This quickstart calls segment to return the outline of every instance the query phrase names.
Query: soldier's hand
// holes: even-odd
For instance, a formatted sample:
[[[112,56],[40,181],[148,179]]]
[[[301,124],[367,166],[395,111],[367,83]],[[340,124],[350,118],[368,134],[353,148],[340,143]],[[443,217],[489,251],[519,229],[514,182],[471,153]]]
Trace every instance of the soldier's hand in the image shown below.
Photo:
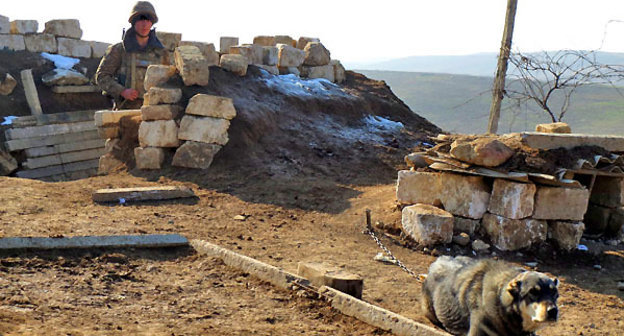
[[[138,98],[138,91],[134,89],[124,89],[126,90],[122,91],[121,96],[127,100],[133,101],[134,100]]]

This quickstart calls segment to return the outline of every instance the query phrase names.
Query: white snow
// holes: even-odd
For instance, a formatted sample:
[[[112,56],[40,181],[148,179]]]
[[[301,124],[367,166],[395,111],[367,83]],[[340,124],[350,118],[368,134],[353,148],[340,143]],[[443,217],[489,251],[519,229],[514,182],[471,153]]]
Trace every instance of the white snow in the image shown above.
[[[405,126],[400,122],[396,122],[382,117],[372,115],[365,118],[364,120],[369,127],[371,132],[386,131],[394,132],[398,131]]]
[[[403,124],[399,122],[395,122],[378,116],[368,116],[362,119],[364,125],[360,126],[346,126],[336,121],[332,118],[328,116],[322,120],[315,122],[316,126],[324,132],[338,138],[342,139],[346,142],[384,143],[384,138],[398,135],[403,128]]]
[[[19,118],[16,116],[7,116],[5,117],[4,118],[4,123],[3,121],[0,125],[11,125],[13,120]]]
[[[55,54],[51,54],[43,52],[41,55],[44,58],[53,62],[54,62],[56,68],[63,69],[70,69],[75,65],[79,63],[80,61],[79,59]]]
[[[269,87],[286,95],[297,96],[308,96],[331,97],[342,96],[346,97],[350,95],[346,93],[337,85],[326,79],[319,78],[315,79],[304,79],[294,74],[282,75],[272,75],[262,68],[261,70],[264,76],[260,80],[262,81]]]

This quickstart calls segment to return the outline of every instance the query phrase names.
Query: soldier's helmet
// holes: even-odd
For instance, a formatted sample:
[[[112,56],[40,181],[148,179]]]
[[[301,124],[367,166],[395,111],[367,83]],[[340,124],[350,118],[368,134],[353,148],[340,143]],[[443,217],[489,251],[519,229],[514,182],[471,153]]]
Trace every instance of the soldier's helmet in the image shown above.
[[[155,10],[153,6],[150,2],[146,1],[138,1],[132,8],[128,22],[134,25],[134,20],[141,15],[147,16],[153,24],[158,23],[158,18],[156,14]]]

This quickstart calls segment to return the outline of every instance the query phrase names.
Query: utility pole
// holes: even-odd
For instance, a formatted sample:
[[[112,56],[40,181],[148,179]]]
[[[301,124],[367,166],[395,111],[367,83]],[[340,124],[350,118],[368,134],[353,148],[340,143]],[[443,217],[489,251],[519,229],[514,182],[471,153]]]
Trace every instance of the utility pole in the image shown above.
[[[517,0],[508,0],[503,37],[501,44],[500,55],[499,53],[496,75],[493,86],[493,97],[491,105],[488,126],[488,133],[492,133],[494,134],[497,132],[500,115],[500,111],[505,85],[505,80],[509,56],[511,48],[514,25],[517,4]]]

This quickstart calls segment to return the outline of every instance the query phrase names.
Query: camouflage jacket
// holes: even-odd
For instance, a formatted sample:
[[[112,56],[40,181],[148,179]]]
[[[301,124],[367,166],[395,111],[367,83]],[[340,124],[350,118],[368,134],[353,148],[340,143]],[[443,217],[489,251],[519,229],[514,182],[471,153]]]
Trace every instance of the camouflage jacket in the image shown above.
[[[105,95],[112,97],[115,101],[117,105],[124,100],[120,93],[127,88],[135,88],[139,93],[139,99],[130,105],[142,104],[142,98],[145,92],[143,85],[147,67],[152,64],[170,64],[169,52],[163,46],[161,42],[157,39],[154,29],[150,32],[147,47],[141,48],[136,40],[134,29],[130,28],[124,35],[123,41],[109,47],[106,52],[101,61],[95,75],[95,81]],[[136,78],[132,78],[132,64],[134,61]]]

